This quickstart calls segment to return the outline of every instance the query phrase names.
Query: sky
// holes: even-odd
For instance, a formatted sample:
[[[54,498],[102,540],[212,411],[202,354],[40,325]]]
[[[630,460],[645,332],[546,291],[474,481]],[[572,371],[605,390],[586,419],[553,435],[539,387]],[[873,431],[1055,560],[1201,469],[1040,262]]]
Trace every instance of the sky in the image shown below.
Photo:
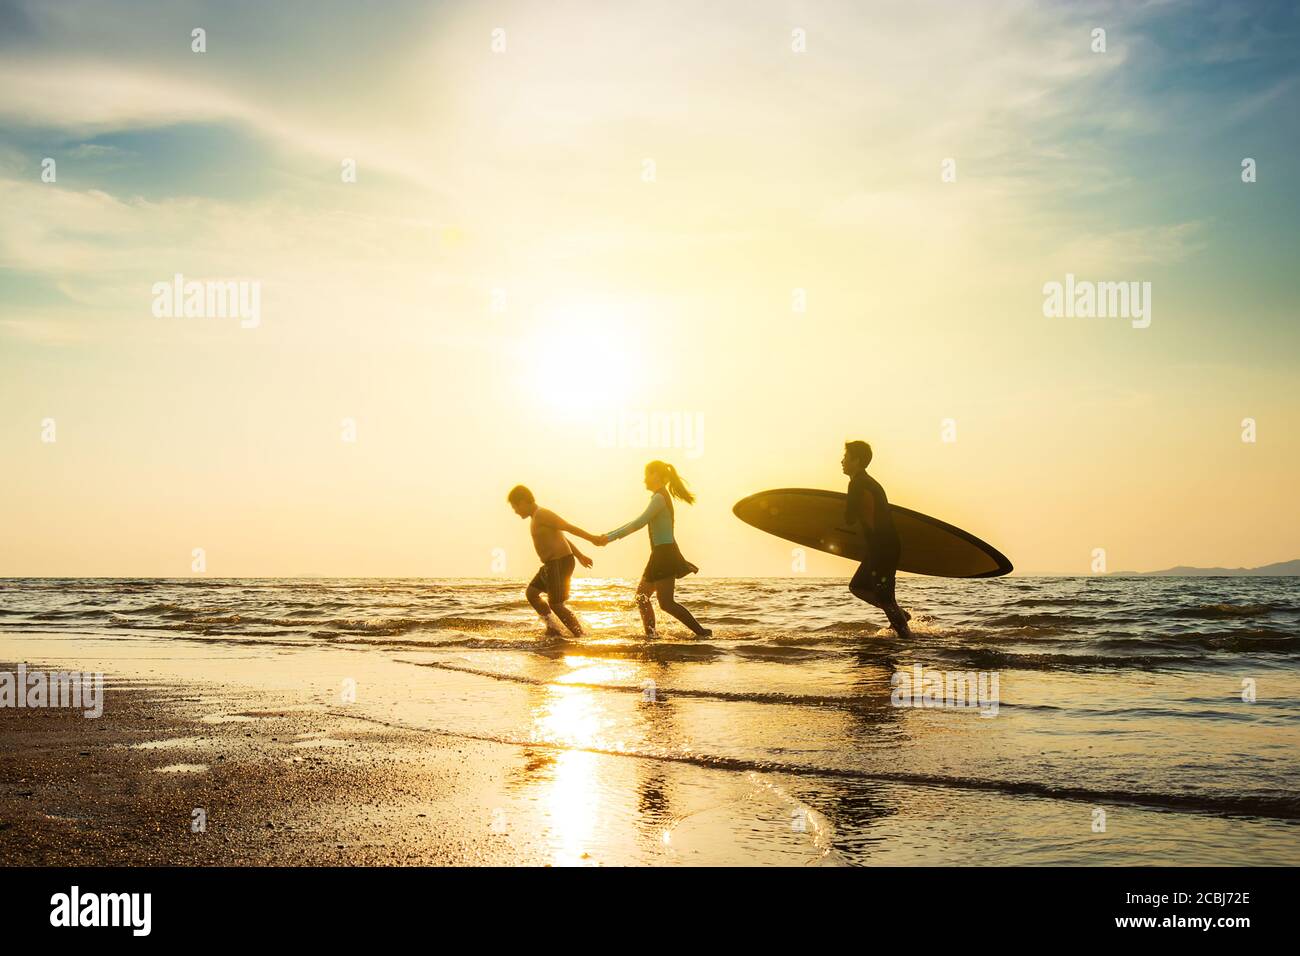
[[[660,3],[0,2],[0,576],[190,576],[201,548],[207,575],[530,576],[538,562],[504,495],[520,481],[568,520],[599,534],[639,514],[647,498],[640,472],[649,459],[673,461],[699,497],[677,517],[681,548],[708,576],[792,574],[792,546],[739,523],[731,504],[767,487],[843,488],[842,443],[867,439],[890,500],[961,526],[1002,550],[1023,574],[1094,572],[1157,569],[1173,565],[1252,566],[1300,557],[1297,221],[1300,216],[1300,15],[1291,3],[664,2]],[[1075,281],[1151,283],[1149,318],[1044,315],[1045,285]],[[258,315],[159,315],[159,288],[189,282],[237,282],[258,293]],[[596,552],[595,574],[637,576],[648,548],[641,534]],[[813,553],[805,574],[849,574],[847,561]],[[638,427],[655,415],[691,426],[667,437]]]

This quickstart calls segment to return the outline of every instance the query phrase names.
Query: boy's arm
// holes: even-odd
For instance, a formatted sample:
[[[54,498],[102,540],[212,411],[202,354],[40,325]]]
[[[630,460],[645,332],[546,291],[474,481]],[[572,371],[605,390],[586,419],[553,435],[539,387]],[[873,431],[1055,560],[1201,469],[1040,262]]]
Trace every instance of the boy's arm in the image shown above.
[[[566,539],[573,553],[580,564],[584,567],[590,568],[593,564],[592,559],[585,554],[570,540]]]
[[[580,537],[595,544],[595,536],[567,522],[557,514],[546,509],[539,509],[538,518],[542,523],[556,528],[561,531]]]

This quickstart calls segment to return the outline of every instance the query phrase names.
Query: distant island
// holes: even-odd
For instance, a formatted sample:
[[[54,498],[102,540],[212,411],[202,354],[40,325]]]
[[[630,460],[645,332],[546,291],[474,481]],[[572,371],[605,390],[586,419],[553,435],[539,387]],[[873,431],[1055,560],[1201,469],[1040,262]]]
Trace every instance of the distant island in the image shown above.
[[[1300,558],[1253,568],[1203,568],[1184,566],[1179,566],[1163,570],[1144,572],[1128,571],[1112,572],[1111,576],[1300,576]]]

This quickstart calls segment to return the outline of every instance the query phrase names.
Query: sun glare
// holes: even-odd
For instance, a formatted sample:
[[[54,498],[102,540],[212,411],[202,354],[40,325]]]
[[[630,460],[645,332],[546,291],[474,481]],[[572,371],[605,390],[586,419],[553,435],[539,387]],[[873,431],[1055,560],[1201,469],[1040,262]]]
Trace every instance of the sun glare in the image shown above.
[[[520,379],[527,384],[533,398],[541,398],[554,410],[569,418],[584,419],[623,407],[634,399],[643,377],[641,367],[646,358],[638,345],[642,337],[637,325],[623,310],[593,305],[566,305],[539,309],[524,340],[520,357],[526,372]]]

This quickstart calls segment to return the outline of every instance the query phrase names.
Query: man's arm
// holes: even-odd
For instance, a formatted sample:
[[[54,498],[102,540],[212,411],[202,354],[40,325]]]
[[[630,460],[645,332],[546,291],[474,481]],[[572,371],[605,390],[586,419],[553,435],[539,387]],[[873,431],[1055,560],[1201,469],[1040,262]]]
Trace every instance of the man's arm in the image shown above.
[[[875,503],[874,496],[865,489],[861,496],[860,507],[860,519],[864,529],[864,533],[869,533],[875,530]]]
[[[851,485],[846,502],[846,512],[845,519],[848,526],[860,525],[864,535],[869,535],[874,528],[874,499],[864,486],[855,487]]]

